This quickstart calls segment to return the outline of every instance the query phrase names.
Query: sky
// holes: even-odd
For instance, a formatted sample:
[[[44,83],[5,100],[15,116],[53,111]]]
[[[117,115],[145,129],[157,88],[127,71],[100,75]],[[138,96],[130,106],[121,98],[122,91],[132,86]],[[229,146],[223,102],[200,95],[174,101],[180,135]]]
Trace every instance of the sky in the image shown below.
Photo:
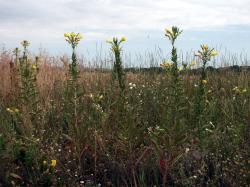
[[[156,48],[160,48],[167,53],[170,48],[170,43],[164,35],[164,29],[173,25],[183,29],[183,33],[177,43],[178,49],[183,51],[198,50],[200,45],[205,43],[224,51],[227,50],[232,52],[250,54],[250,0],[142,0],[78,0],[0,0],[0,45],[9,48],[20,46],[20,41],[25,39],[31,42],[30,50],[36,52],[40,48],[44,48],[52,54],[62,54],[70,50],[64,39],[63,34],[66,32],[80,32],[84,38],[79,45],[78,52],[85,54],[95,54],[99,49],[108,50],[108,45],[104,42],[114,36],[120,37],[126,35],[127,41],[124,45],[124,51],[133,54],[138,53],[142,53],[148,50],[152,51]]]

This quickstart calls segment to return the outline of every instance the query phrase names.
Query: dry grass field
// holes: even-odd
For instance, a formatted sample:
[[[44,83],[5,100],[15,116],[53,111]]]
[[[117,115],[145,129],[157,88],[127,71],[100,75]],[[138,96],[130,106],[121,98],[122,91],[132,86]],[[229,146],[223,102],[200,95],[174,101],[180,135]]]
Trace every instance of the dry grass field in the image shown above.
[[[53,62],[48,56],[34,57],[28,53],[28,41],[23,42],[20,53],[17,48],[13,53],[9,51],[2,51],[0,56],[0,186],[111,186],[124,187],[133,186],[137,187],[170,186],[248,186],[250,182],[249,174],[249,161],[250,99],[250,69],[237,67],[207,69],[207,63],[218,53],[213,49],[203,44],[195,57],[199,66],[192,62],[188,62],[180,67],[178,52],[174,44],[175,40],[181,33],[176,27],[166,30],[166,37],[170,40],[172,45],[171,60],[162,63],[161,67],[131,71],[127,71],[122,67],[121,47],[125,42],[125,38],[108,41],[111,46],[113,69],[89,69],[82,66],[75,54],[76,47],[81,38],[77,33],[66,33],[65,37],[73,50],[72,59],[62,58],[53,58]]]

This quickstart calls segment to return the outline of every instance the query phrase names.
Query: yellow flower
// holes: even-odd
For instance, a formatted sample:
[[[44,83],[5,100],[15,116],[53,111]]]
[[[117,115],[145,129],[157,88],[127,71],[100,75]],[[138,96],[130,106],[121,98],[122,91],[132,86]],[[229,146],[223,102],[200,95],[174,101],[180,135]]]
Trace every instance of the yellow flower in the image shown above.
[[[240,90],[237,86],[232,89],[236,94],[240,94],[242,92]]]
[[[197,62],[195,60],[191,62],[191,66],[193,66],[197,64]]]
[[[47,161],[45,159],[43,162],[43,165],[47,165]]]
[[[103,95],[101,95],[100,94],[99,99],[102,99],[103,97]]]
[[[238,90],[238,87],[237,86],[232,89],[233,91]]]
[[[207,51],[209,48],[207,44],[203,44],[205,45],[202,45],[202,48]]]
[[[37,65],[33,64],[32,67],[33,70],[36,70],[37,69]]]
[[[159,65],[163,68],[166,68],[167,69],[171,67],[172,66],[172,62],[168,61],[166,61],[161,64]]]
[[[6,108],[6,111],[12,114],[17,113],[19,113],[19,109],[17,108],[11,107],[13,108]]]
[[[242,92],[242,93],[246,93],[247,91],[247,89],[243,89]]]
[[[66,33],[65,32],[64,37],[70,37],[70,33]]]
[[[16,107],[14,110],[15,113],[18,113],[19,111],[18,107],[17,109]]]
[[[14,111],[12,109],[8,108],[6,108],[6,111],[10,113],[13,113]]]
[[[173,33],[172,28],[166,28],[165,31],[167,34],[173,35]]]
[[[51,159],[51,166],[54,167],[56,166],[57,162],[57,161],[53,159],[52,161]]]
[[[178,71],[182,71],[183,69],[183,67],[178,67]]]
[[[207,84],[209,82],[206,80],[202,80],[203,85],[204,84]]]
[[[125,36],[124,38],[123,36],[121,39],[121,42],[125,42],[126,40]]]
[[[110,44],[111,44],[111,50],[115,53],[123,51],[122,50],[121,43],[126,41],[126,39],[127,38],[123,37],[120,39],[116,38],[118,37],[114,37],[112,38],[114,39],[105,41]]]
[[[197,50],[199,51],[196,53],[195,52],[195,56],[199,57],[202,61],[206,63],[206,62],[211,60],[211,57],[213,57],[217,55],[218,55],[218,51],[214,50],[213,48],[211,49],[207,44],[203,44],[202,46],[201,44],[201,50]]]
[[[214,50],[211,52],[211,56],[217,56],[219,54],[218,51]]]

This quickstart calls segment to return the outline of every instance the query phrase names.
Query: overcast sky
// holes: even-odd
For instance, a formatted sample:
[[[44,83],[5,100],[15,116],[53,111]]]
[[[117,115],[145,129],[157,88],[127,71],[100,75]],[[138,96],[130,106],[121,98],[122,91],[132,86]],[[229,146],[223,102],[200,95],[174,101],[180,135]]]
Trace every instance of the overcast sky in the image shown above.
[[[177,46],[185,51],[199,49],[199,44],[203,43],[207,43],[215,47],[221,46],[236,52],[244,51],[249,54],[250,52],[250,0],[144,0],[40,0],[0,0],[0,44],[10,48],[18,46],[21,40],[26,39],[31,42],[30,48],[35,51],[41,46],[47,49],[53,53],[59,54],[64,52],[68,49],[63,37],[63,33],[73,31],[83,33],[84,39],[80,44],[79,50],[93,52],[96,44],[106,46],[105,40],[114,36],[127,36],[127,42],[124,47],[128,51],[135,51],[139,52],[148,49],[152,49],[157,46],[168,49],[169,45],[168,41],[164,37],[164,29],[172,25],[176,25],[184,30],[183,34],[178,42]]]

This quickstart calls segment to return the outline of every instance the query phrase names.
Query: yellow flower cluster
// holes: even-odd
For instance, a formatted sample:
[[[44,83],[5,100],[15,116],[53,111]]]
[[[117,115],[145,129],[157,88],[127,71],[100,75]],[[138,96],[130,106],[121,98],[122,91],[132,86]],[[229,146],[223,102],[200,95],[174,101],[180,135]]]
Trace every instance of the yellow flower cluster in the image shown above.
[[[33,70],[37,70],[38,68],[36,64],[33,64],[32,67]]]
[[[126,41],[126,39],[123,35],[123,38],[122,36],[120,40],[116,37],[115,37],[111,40],[106,40],[106,42],[110,44],[117,43],[121,43]]]
[[[204,85],[208,83],[208,81],[206,80],[202,80],[202,84],[204,84]]]
[[[10,114],[14,114],[19,113],[20,110],[17,108],[13,107],[11,108],[6,108],[6,111],[10,113]]]
[[[123,38],[122,36],[120,40],[116,37],[115,37],[111,40],[107,40],[106,42],[111,44],[114,43],[121,43],[126,41],[126,39],[123,35]]]
[[[114,37],[113,40],[106,40],[107,43],[111,44],[112,48],[113,51],[116,52],[120,52],[121,50],[120,43],[121,45],[121,43],[126,41],[126,38],[125,37],[121,37],[121,39],[119,39],[116,37]]]
[[[53,169],[56,165],[57,163],[57,160],[53,159],[52,158],[50,165]],[[48,163],[45,159],[43,162],[43,166],[44,164],[46,166]]]
[[[51,159],[51,167],[55,167],[57,163],[57,161],[53,159],[52,161]]]
[[[243,94],[247,92],[247,89],[240,89],[240,88],[236,86],[237,87],[235,87],[231,90],[234,91],[235,94]]]
[[[169,38],[169,39],[172,43],[172,45],[173,45],[178,36],[183,32],[178,28],[179,27],[173,26],[170,28],[166,28],[165,31],[165,36]]]
[[[206,61],[206,62],[211,60],[211,58],[218,55],[218,51],[216,51],[216,50],[212,48],[212,49],[206,44],[202,45],[201,46],[201,50],[197,50],[199,51],[194,55],[200,58],[201,60]]]
[[[173,63],[174,62],[169,61],[165,61],[161,64],[160,65],[161,67],[165,69],[170,69],[172,67]]]
[[[73,49],[75,49],[75,48],[79,43],[82,38],[83,38],[81,34],[80,33],[76,33],[73,32],[69,33],[65,33],[64,36],[66,41],[70,44]]]
[[[161,66],[159,67],[165,68],[163,69],[170,70],[172,68],[174,63],[171,61],[166,60],[167,61],[165,61],[159,65]],[[180,72],[183,71],[184,67],[183,69],[183,66],[179,66],[181,67],[178,67],[178,71]]]

